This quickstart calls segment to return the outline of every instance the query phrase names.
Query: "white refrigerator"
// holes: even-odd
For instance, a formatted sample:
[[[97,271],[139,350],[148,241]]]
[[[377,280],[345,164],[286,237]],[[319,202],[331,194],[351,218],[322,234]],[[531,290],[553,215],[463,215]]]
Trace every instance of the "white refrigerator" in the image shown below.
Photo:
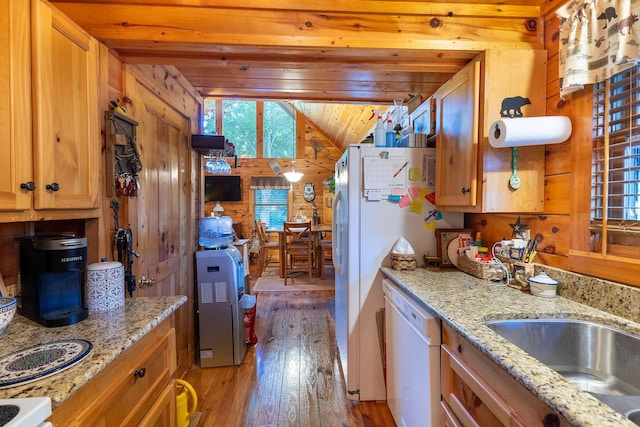
[[[348,397],[360,401],[382,400],[386,399],[380,314],[384,307],[381,266],[391,266],[389,254],[398,239],[403,236],[413,247],[418,265],[423,265],[423,254],[436,255],[436,244],[433,224],[425,225],[425,220],[436,207],[421,197],[435,190],[435,148],[380,148],[367,144],[349,146],[337,163],[335,177],[336,189],[333,207],[333,256],[335,271],[335,316],[336,336]],[[463,228],[463,213],[443,213],[435,226],[439,228]]]

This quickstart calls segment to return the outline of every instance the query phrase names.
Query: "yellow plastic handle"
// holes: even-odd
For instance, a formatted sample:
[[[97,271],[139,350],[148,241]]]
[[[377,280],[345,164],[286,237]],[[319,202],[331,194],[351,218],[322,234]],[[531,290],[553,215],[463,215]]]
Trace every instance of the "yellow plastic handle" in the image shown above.
[[[198,401],[197,396],[197,395],[194,388],[187,382],[181,379],[176,379],[176,383],[181,386],[182,386],[187,389],[192,399],[189,407],[188,412],[189,418],[196,410]]]

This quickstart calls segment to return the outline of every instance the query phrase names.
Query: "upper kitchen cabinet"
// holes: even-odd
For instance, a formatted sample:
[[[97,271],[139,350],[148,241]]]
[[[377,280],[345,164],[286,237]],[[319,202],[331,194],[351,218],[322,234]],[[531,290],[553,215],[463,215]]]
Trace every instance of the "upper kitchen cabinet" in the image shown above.
[[[98,94],[98,59],[99,43],[46,1],[34,0],[32,6],[33,111],[34,179],[40,191],[34,191],[34,209],[74,209],[93,208],[97,205],[99,182],[100,136]]]
[[[3,139],[0,145],[2,172],[0,182],[0,221],[76,218],[93,215],[88,210],[97,207],[99,183],[100,136],[98,94],[98,42],[48,3],[40,0],[32,0],[30,12],[28,2],[8,0],[2,0],[3,18],[7,25],[2,26],[0,41],[3,49],[7,49],[9,61],[1,66],[3,93],[8,93],[11,99],[0,108],[10,108],[3,116],[11,118],[1,125]]]
[[[486,50],[441,87],[434,95],[436,102],[436,138],[437,156],[436,203],[441,210],[450,211],[483,213],[512,212],[542,212],[544,208],[544,146],[518,147],[516,164],[520,185],[517,189],[510,188],[509,181],[514,172],[511,148],[492,148],[488,139],[490,125],[500,118],[544,116],[546,112],[546,50]]]
[[[4,60],[0,62],[0,91],[5,99],[0,105],[0,177],[0,209],[28,209],[31,205],[31,197],[28,191],[20,189],[20,184],[30,181],[32,176],[31,143],[31,84],[30,69],[31,65],[30,48],[30,10],[29,3],[22,0],[0,0],[0,53]]]

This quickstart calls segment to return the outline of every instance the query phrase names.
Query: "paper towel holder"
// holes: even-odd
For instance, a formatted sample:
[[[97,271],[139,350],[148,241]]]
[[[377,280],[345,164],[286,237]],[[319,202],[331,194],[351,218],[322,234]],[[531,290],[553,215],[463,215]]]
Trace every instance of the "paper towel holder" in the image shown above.
[[[502,137],[502,130],[500,127],[500,121],[497,121],[491,124],[489,130],[489,139],[490,145],[494,148],[511,148],[512,152],[512,173],[509,180],[509,187],[515,191],[520,187],[521,181],[517,174],[518,146],[527,146],[544,145],[561,143],[567,140],[571,134],[571,123],[569,118],[564,116],[553,117],[554,120],[562,120],[566,128],[564,132],[559,134],[551,140],[547,138],[541,140],[539,144],[533,143],[529,141],[525,144],[510,144],[502,146],[493,143]],[[544,117],[531,118],[537,120],[544,119]],[[526,120],[523,117],[516,120]]]

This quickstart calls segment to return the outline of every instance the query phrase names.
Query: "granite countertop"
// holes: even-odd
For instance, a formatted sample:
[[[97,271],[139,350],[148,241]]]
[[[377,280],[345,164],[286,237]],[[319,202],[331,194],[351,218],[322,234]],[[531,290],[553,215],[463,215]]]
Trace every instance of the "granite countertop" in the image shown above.
[[[50,397],[54,409],[67,398],[155,327],[167,318],[187,300],[186,296],[166,296],[164,297],[145,297],[127,298],[123,307],[105,311],[90,311],[88,318],[72,325],[52,328],[45,327],[23,316],[16,314],[5,335],[0,337],[0,358],[7,355],[34,345],[65,339],[82,339],[90,341],[93,347],[90,353],[78,363],[59,373],[28,383],[0,389],[0,399],[35,397]]]
[[[457,270],[430,271],[420,268],[415,270],[401,271],[383,267],[382,273],[419,302],[437,313],[443,321],[450,325],[530,391],[576,426],[637,426],[623,415],[615,411],[532,357],[487,327],[485,323],[491,320],[511,318],[574,318],[595,321],[622,329],[640,336],[640,324],[564,297],[542,298],[499,284],[491,283]]]

